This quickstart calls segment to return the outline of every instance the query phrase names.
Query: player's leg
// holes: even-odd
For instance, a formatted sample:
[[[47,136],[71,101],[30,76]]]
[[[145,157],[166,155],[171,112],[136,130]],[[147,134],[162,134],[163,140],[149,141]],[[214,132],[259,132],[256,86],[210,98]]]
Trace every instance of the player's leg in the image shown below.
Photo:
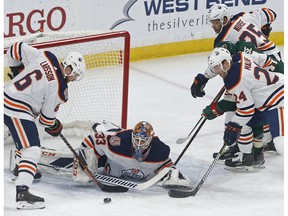
[[[284,151],[283,150],[283,139],[277,139],[280,140],[280,141],[276,143],[277,138],[283,136],[284,136],[284,109],[282,108],[278,108],[271,110],[267,111],[266,110],[264,114],[266,119],[269,124],[270,128],[270,131],[273,139],[275,139],[275,143],[277,151],[281,154],[283,155]]]
[[[246,125],[242,127],[242,128],[240,136],[237,142],[240,151],[236,153],[235,152],[235,157],[230,159],[225,160],[225,169],[229,170],[233,170],[238,169],[249,171],[253,171],[253,166],[254,158],[252,152],[253,142],[253,135],[252,128]]]
[[[37,164],[40,158],[41,153],[40,148],[40,142],[38,134],[38,130],[34,122],[32,121],[15,118],[4,115],[4,121],[5,125],[9,128],[11,134],[17,150],[21,152],[21,159],[19,160],[18,173],[18,177],[15,182],[16,188],[16,203],[18,209],[30,209],[43,208],[45,207],[43,198],[34,195],[29,192],[29,188],[31,187],[37,168]]]

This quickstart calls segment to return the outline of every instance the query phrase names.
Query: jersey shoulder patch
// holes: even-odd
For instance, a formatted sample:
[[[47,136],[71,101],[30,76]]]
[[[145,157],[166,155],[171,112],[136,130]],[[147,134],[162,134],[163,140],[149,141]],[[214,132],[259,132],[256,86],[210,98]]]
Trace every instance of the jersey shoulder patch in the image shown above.
[[[129,130],[124,130],[119,132],[114,135],[108,135],[107,138],[108,143],[108,147],[110,151],[116,154],[121,155],[125,157],[132,157],[132,146],[129,144],[132,143],[132,131],[131,129]]]

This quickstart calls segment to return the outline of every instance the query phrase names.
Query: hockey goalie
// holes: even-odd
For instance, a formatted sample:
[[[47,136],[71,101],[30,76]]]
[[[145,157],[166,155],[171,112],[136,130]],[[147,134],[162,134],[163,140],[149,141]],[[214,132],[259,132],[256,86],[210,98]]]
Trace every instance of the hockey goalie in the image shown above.
[[[150,180],[166,167],[170,169],[169,173],[160,180],[157,185],[170,189],[172,188],[191,189],[191,181],[176,169],[172,161],[169,157],[170,152],[170,148],[159,139],[154,133],[152,125],[145,121],[139,121],[133,129],[121,129],[110,123],[97,123],[92,126],[93,133],[85,138],[82,142],[80,147],[75,150],[88,169],[94,174],[99,173],[135,182],[144,182]],[[86,173],[78,160],[72,153],[59,151],[42,147],[41,151],[42,155],[38,167],[38,174],[34,177],[39,179],[41,176],[41,172],[44,172],[59,175],[66,177],[71,177],[75,181],[84,183],[92,180]],[[111,184],[107,187],[100,188],[104,191],[111,192],[125,192],[129,189]],[[14,179],[17,178],[17,160],[21,157],[21,153],[16,151],[15,158],[16,163],[14,171]]]

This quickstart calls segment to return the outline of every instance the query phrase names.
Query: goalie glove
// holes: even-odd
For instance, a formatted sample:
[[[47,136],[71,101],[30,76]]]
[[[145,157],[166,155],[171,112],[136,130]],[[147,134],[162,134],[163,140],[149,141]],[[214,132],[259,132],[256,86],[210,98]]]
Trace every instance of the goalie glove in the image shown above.
[[[62,126],[61,122],[57,119],[55,119],[55,121],[54,125],[48,128],[45,128],[45,131],[50,135],[54,137],[57,137],[61,132],[63,127]]]
[[[156,184],[160,186],[169,189],[192,189],[192,184],[190,180],[186,177],[179,171],[175,168],[173,168],[161,181]]]

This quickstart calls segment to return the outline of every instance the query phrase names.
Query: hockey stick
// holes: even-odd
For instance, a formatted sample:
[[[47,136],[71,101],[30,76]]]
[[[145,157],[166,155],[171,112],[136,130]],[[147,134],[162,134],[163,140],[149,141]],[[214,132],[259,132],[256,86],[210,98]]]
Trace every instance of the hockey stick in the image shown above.
[[[202,186],[215,166],[220,156],[226,152],[226,148],[227,144],[225,142],[224,144],[215,158],[204,175],[201,180],[198,184],[194,190],[179,190],[173,189],[169,190],[168,194],[170,197],[179,198],[183,198],[191,196],[195,196]]]
[[[177,144],[181,144],[185,142],[190,136],[201,121],[204,117],[202,114],[201,117],[198,121],[194,127],[187,136],[188,137],[182,138],[178,138],[176,141]],[[210,105],[217,102],[221,97],[225,90],[225,89],[224,85],[218,93],[213,100]]]
[[[183,143],[188,139],[195,129],[199,124],[200,122],[203,118],[202,114],[201,117],[197,123],[191,131],[187,136],[188,137],[182,138],[178,138],[176,141],[177,144],[182,144]]]
[[[70,144],[67,139],[66,139],[62,133],[59,134],[61,138],[70,150],[86,172],[86,173],[92,180],[95,184],[96,185],[102,190],[104,189],[104,185],[100,184],[92,173],[88,168],[86,165],[74,149]]]
[[[207,119],[204,117],[202,115],[199,122],[201,122],[199,126],[185,147],[176,160],[174,164],[176,165],[182,157],[190,145],[193,141],[196,136],[206,121]],[[225,90],[225,89],[224,85],[218,93],[213,100],[211,104],[217,102],[221,97]],[[196,127],[198,124],[197,122],[197,124]]]

